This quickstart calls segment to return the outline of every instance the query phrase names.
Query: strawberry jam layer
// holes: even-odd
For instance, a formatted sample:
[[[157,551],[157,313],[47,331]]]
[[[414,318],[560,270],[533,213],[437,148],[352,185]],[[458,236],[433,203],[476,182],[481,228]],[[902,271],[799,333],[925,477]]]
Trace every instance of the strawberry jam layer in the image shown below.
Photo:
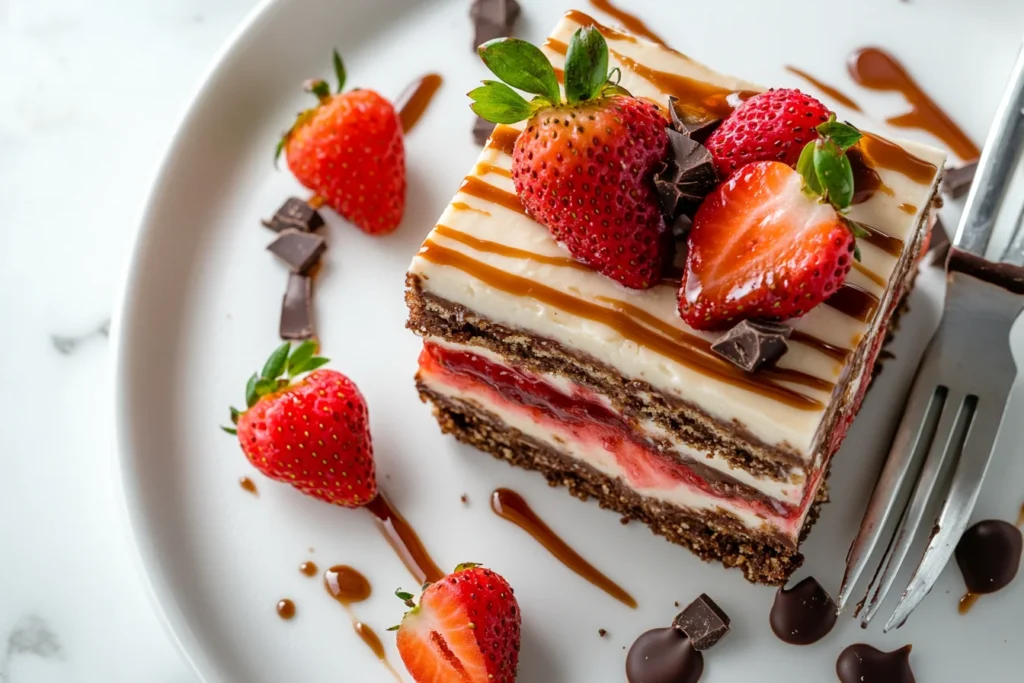
[[[569,392],[541,378],[501,363],[493,362],[480,354],[426,342],[419,360],[421,373],[433,381],[438,380],[464,394],[501,408],[505,412],[516,411],[525,412],[533,423],[563,439],[571,438],[590,452],[603,452],[610,456],[630,485],[637,490],[674,490],[682,487],[698,493],[700,499],[731,509],[739,509],[761,520],[768,520],[788,533],[798,532],[810,498],[809,493],[798,507],[777,500],[724,495],[690,467],[657,450],[620,414],[608,407],[597,394],[579,385],[566,383]]]

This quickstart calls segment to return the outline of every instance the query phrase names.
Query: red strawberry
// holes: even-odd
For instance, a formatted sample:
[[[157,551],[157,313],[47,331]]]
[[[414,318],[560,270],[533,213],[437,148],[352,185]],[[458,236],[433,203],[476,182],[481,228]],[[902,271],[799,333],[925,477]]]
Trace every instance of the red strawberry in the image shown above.
[[[245,454],[254,467],[270,478],[290,484],[302,492],[323,501],[347,507],[358,507],[369,503],[378,494],[366,402],[356,385],[344,375],[333,370],[315,370],[328,360],[314,356],[315,342],[307,341],[291,350],[286,342],[271,355],[260,374],[251,376],[247,388],[247,409],[244,413],[231,408],[232,420],[238,429],[224,428],[231,433],[236,433]],[[311,370],[315,371],[296,381],[290,380]]]
[[[854,234],[832,205],[822,202],[804,191],[802,175],[782,162],[761,162],[747,165],[707,197],[694,217],[679,301],[681,317],[694,329],[716,329],[745,318],[783,319],[800,316],[833,294],[844,280],[854,257]]]
[[[421,596],[419,606],[414,606],[410,593],[397,593],[412,608],[403,618],[397,633],[397,646],[404,664],[416,683],[511,683],[515,681],[519,655],[521,618],[519,607],[512,589],[504,578],[492,571],[474,564],[462,564],[441,580],[428,586]]]
[[[380,234],[393,231],[401,221],[405,207],[406,175],[401,123],[391,103],[373,90],[359,89],[342,93],[346,72],[336,51],[333,59],[339,83],[337,94],[331,94],[326,83],[318,79],[306,85],[320,100],[319,105],[300,114],[294,125],[281,140],[276,154],[284,149],[290,170],[302,184],[312,190],[340,214],[367,233]]]
[[[479,48],[486,65],[508,84],[538,95],[529,103],[504,83],[489,81],[471,93],[475,113],[492,122],[507,123],[530,119],[514,146],[512,171],[516,192],[530,216],[547,227],[577,260],[631,288],[648,288],[657,283],[670,256],[671,237],[661,213],[652,177],[667,156],[669,144],[664,117],[654,105],[637,99],[609,79],[607,47],[599,32],[589,26],[574,34],[567,51],[565,74],[565,103],[561,97],[553,69],[540,49],[518,39],[497,39]]]
[[[748,99],[732,112],[707,140],[706,146],[714,158],[716,167],[721,177],[726,178],[739,167],[755,161],[779,161],[794,167],[805,145],[818,137],[816,127],[829,119],[830,112],[821,102],[795,89],[773,89]]]

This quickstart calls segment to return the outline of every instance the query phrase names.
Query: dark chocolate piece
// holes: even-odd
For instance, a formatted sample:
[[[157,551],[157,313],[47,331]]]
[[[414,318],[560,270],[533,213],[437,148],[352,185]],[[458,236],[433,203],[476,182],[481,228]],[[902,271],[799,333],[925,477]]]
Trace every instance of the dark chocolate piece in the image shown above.
[[[628,652],[625,666],[627,681],[631,683],[696,683],[702,674],[704,666],[702,654],[693,647],[690,641],[681,630],[671,627],[650,630],[642,634],[633,644]]]
[[[670,228],[674,239],[678,241],[685,240],[688,236],[693,224],[692,218],[684,214],[680,214],[671,225]]]
[[[973,161],[962,166],[953,168],[948,168],[945,173],[942,182],[941,188],[943,192],[953,198],[958,198],[963,196],[968,193],[973,182],[977,169],[978,161]]]
[[[884,652],[865,644],[857,644],[847,647],[839,656],[835,670],[841,683],[917,683],[908,661],[912,646],[908,645],[891,652]]]
[[[1022,535],[1020,530],[1012,524],[1001,520],[985,520],[977,523],[964,532],[955,550],[955,556],[963,576],[968,592],[976,594],[986,594],[1000,590],[1013,580],[1019,569],[1022,551]]]
[[[836,605],[830,596],[813,577],[807,577],[791,588],[779,587],[769,617],[771,629],[779,639],[789,644],[804,645],[816,642],[829,633],[837,622]]]
[[[730,626],[730,618],[710,597],[702,593],[699,597],[689,604],[673,621],[673,627],[681,630],[689,639],[693,648],[699,651],[703,651],[711,648],[729,632]]]
[[[476,117],[472,131],[475,142],[481,147],[485,146],[496,125],[480,117]]]
[[[513,26],[520,14],[521,8],[517,0],[474,0],[471,6],[470,15],[474,25],[474,41],[472,48],[474,52],[481,45],[490,40],[511,35]]]
[[[317,210],[304,200],[292,197],[287,200],[275,213],[271,219],[262,221],[263,225],[277,232],[290,228],[309,232],[316,230],[324,225],[324,220]]]
[[[939,266],[944,266],[951,244],[949,235],[939,216],[936,214],[928,246],[928,254],[929,264]]]
[[[280,232],[279,236],[266,248],[287,264],[293,272],[304,274],[319,261],[320,256],[326,247],[326,242],[322,236],[290,228]]]
[[[704,144],[708,138],[722,123],[722,119],[705,120],[696,122],[686,122],[680,115],[677,106],[678,99],[671,96],[668,99],[668,107],[671,119],[673,129],[680,133],[701,144]]]
[[[306,275],[290,272],[286,292],[283,298],[280,322],[280,338],[287,340],[303,340],[312,338],[314,334],[312,319],[311,296],[311,278]]]
[[[711,349],[719,355],[747,372],[756,372],[760,367],[781,357],[788,349],[787,340],[791,333],[791,328],[782,324],[764,321],[744,320],[736,325],[713,343]]]
[[[671,155],[653,175],[662,213],[670,226],[680,214],[694,212],[704,198],[715,186],[718,180],[712,156],[708,150],[699,143],[671,128],[666,129],[669,138]]]

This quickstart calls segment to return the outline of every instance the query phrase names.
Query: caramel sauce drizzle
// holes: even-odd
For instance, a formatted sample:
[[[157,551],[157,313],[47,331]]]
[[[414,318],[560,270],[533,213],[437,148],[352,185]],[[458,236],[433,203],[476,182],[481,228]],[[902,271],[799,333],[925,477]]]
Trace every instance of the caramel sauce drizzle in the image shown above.
[[[505,191],[490,184],[475,176],[470,176],[465,178],[458,191],[499,205],[525,215],[526,211],[516,194]]]
[[[838,361],[845,363],[851,354],[852,350],[837,346],[829,343],[805,332],[799,330],[793,329],[790,336],[790,340],[801,343],[833,358]]]
[[[578,10],[573,9],[566,12],[565,17],[581,26],[592,26],[598,29],[604,37],[612,39],[635,43],[637,42],[636,37],[630,33],[626,33],[609,27],[602,24],[586,14]]]
[[[634,609],[638,606],[635,599],[627,592],[588,562],[574,550],[547,525],[518,493],[506,488],[499,488],[491,494],[491,507],[494,513],[518,526],[527,532],[568,568],[615,599]]]
[[[526,260],[584,271],[593,271],[590,267],[570,257],[561,257],[539,254],[488,240],[481,239],[443,225],[437,225],[434,229],[434,233],[459,242],[477,251],[496,254],[505,257]]]
[[[869,165],[858,144],[847,151],[847,156],[850,161],[853,173],[855,191],[851,201],[852,204],[859,204],[867,201],[873,197],[878,191],[891,197],[895,196],[894,191],[883,183],[877,171]]]
[[[428,239],[419,252],[419,256],[438,265],[457,268],[490,286],[520,297],[529,297],[582,318],[586,318],[605,325],[637,344],[674,360],[684,366],[802,410],[821,410],[823,406],[822,402],[788,388],[768,383],[767,378],[747,374],[723,360],[706,355],[699,349],[686,343],[689,335],[678,330],[675,338],[669,338],[647,327],[622,311],[586,301],[534,281],[494,268],[457,251],[442,246]]]
[[[496,174],[510,179],[512,178],[512,174],[511,170],[485,162],[479,162],[474,169],[474,173],[480,176],[483,176],[489,174]]]
[[[796,67],[787,65],[785,69],[791,73],[803,79],[812,85],[832,99],[853,111],[862,112],[861,107],[851,98],[832,86],[822,81],[808,73]]]
[[[408,133],[420,119],[443,82],[442,77],[434,72],[423,76],[412,84],[397,98],[395,106],[402,124],[403,132]]]
[[[936,166],[908,152],[898,145],[889,141],[869,133],[865,133],[858,143],[859,148],[865,159],[871,166],[885,168],[902,174],[919,184],[931,184],[937,171]]]
[[[866,323],[872,319],[879,305],[879,298],[860,287],[846,282],[839,290],[823,303],[849,316]]]
[[[394,551],[398,554],[403,563],[416,581],[421,584],[426,581],[435,582],[441,579],[446,574],[440,570],[427,551],[415,531],[405,519],[391,504],[382,493],[378,494],[365,508],[374,515],[378,528]]]
[[[875,47],[867,47],[853,52],[848,63],[849,73],[859,85],[877,91],[899,91],[911,106],[910,112],[885,120],[892,125],[904,128],[917,128],[929,132],[941,140],[958,156],[965,161],[973,161],[980,156],[980,149],[953,120],[931,99],[902,66],[890,53]]]
[[[898,238],[892,237],[865,223],[858,222],[858,225],[864,229],[868,234],[866,236],[859,238],[891,255],[898,257],[901,255],[904,245],[903,241]]]
[[[852,262],[852,268],[878,285],[883,287],[887,286],[887,281],[883,278],[856,261]]]
[[[898,209],[904,213],[911,215],[915,215],[918,210],[918,206],[908,203],[899,203]]]
[[[521,132],[517,129],[508,125],[497,125],[494,130],[489,140],[488,145],[501,151],[507,155],[512,156],[515,143]]]
[[[486,216],[491,216],[492,214],[485,210],[477,208],[472,206],[467,203],[459,201],[456,201],[451,204],[451,208],[461,211],[471,211],[479,213]]]
[[[616,19],[631,33],[663,46],[667,46],[666,42],[649,28],[642,20],[633,14],[612,5],[609,0],[590,0],[591,4],[597,9],[602,11]]]

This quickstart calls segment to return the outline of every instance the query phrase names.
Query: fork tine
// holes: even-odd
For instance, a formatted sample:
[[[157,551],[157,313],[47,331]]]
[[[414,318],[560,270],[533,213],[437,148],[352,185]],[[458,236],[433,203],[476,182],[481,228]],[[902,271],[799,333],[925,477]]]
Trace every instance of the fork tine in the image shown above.
[[[962,455],[958,464],[948,496],[936,521],[936,529],[894,613],[884,628],[884,632],[903,625],[911,613],[929,592],[948,561],[968,523],[980,492],[1007,403],[1009,387],[992,397],[986,396],[985,404],[978,404],[977,397],[969,396],[974,415],[968,429]]]
[[[932,495],[949,452],[958,450],[962,444],[962,429],[957,429],[961,424],[966,396],[962,394],[952,395],[943,387],[938,387],[936,403],[942,406],[938,426],[934,428],[930,449],[893,540],[883,559],[884,567],[877,577],[877,586],[866,607],[861,626],[866,628],[878,610],[892,586],[911,546]]]
[[[848,552],[846,568],[837,599],[837,613],[841,613],[845,608],[860,577],[869,562],[895,504],[908,472],[911,468],[914,453],[918,450],[928,414],[934,401],[935,387],[932,381],[932,373],[927,370],[932,363],[930,350],[936,345],[934,339],[929,345],[910,392],[907,405],[888,455],[862,520],[859,531]]]

